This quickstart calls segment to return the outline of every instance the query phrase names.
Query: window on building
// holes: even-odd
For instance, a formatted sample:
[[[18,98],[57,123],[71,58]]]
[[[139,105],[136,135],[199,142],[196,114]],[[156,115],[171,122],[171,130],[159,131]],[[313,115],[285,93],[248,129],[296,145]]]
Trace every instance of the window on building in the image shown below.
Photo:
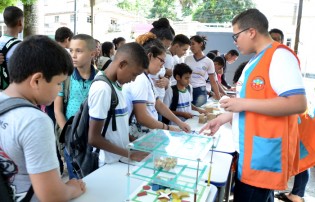
[[[55,23],[58,23],[59,21],[59,16],[55,16]]]
[[[92,19],[91,21],[91,16],[88,16],[87,18],[87,22],[90,23],[91,23]]]

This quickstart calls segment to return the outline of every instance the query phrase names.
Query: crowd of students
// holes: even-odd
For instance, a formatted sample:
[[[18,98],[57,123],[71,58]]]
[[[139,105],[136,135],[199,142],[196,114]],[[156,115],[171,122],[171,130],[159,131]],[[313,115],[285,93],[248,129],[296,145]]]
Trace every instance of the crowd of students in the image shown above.
[[[155,129],[190,132],[191,128],[185,121],[193,116],[192,110],[205,113],[201,106],[206,103],[210,93],[214,100],[219,100],[231,87],[225,80],[226,65],[235,62],[240,54],[235,49],[221,55],[215,50],[205,56],[206,38],[196,35],[189,38],[182,34],[176,35],[168,20],[163,18],[152,23],[153,27],[149,32],[139,36],[135,42],[128,43],[121,37],[102,43],[87,34],[73,35],[70,29],[63,27],[56,31],[55,42],[45,36],[32,36],[14,46],[4,59],[0,57],[0,63],[7,62],[10,85],[0,92],[0,102],[12,97],[20,97],[35,105],[46,106],[45,111],[51,118],[35,108],[25,107],[14,109],[0,116],[0,149],[16,163],[18,170],[10,180],[11,187],[15,187],[15,199],[20,200],[26,196],[31,186],[35,191],[31,201],[66,201],[79,196],[85,192],[85,183],[81,180],[77,180],[71,164],[71,156],[67,150],[56,146],[56,138],[68,120],[77,113],[82,103],[87,99],[89,108],[88,144],[100,149],[99,166],[120,161],[128,156],[127,144]],[[305,112],[306,106],[305,92],[297,58],[290,49],[273,41],[268,32],[268,21],[262,13],[255,9],[248,9],[237,16],[232,20],[235,45],[242,54],[256,54],[249,62],[241,66],[235,77],[237,98],[231,98],[220,101],[221,106],[228,112],[208,123],[203,129],[210,129],[213,135],[221,125],[232,120],[237,150],[239,156],[234,201],[273,201],[273,190],[285,189],[289,177],[298,173],[296,158],[292,148],[298,149],[298,138],[296,114]],[[23,13],[19,8],[12,6],[4,10],[4,19],[8,29],[8,34],[0,38],[0,47],[23,30]],[[112,87],[103,81],[93,81],[95,76],[105,76],[111,81],[118,98],[119,103],[115,110],[117,129],[108,128],[103,139],[102,131],[110,106]],[[63,152],[70,179],[66,184],[61,181],[60,174],[64,170],[59,152]],[[146,153],[133,151],[130,156],[131,160],[140,161],[146,157]],[[182,58],[190,47],[192,54]],[[277,78],[280,72],[285,74],[282,79]]]

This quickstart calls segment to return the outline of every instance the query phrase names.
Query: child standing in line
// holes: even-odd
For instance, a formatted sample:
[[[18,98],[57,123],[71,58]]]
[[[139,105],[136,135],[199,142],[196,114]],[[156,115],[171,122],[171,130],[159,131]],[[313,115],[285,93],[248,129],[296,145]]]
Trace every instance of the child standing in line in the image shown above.
[[[56,150],[54,130],[52,121],[46,114],[39,110],[32,107],[21,107],[12,110],[0,116],[0,126],[6,125],[0,128],[0,147],[15,163],[17,167],[15,176],[11,178],[10,184],[16,191],[13,201],[22,201],[32,184],[34,194],[31,201],[68,201],[79,196],[85,192],[85,184],[80,180],[73,179],[64,184],[60,177],[58,160],[56,154]],[[9,62],[11,83],[7,89],[0,93],[0,102],[13,97],[22,98],[34,105],[48,105],[52,103],[61,87],[61,83],[72,73],[73,69],[70,57],[66,50],[50,39],[46,36],[31,36],[19,45],[14,52]]]
[[[122,85],[130,81],[134,81],[137,76],[143,73],[144,70],[148,68],[149,61],[143,48],[138,43],[127,43],[119,48],[113,60],[104,72],[99,72],[98,74],[106,77],[111,81],[117,95],[119,101],[117,106],[115,109],[115,117],[117,130],[113,132],[112,125],[112,120],[110,120],[107,130],[105,134],[105,138],[101,136],[106,119],[111,117],[107,117],[110,106],[112,89],[106,82],[100,81],[95,81],[92,85],[89,92],[88,101],[90,119],[89,124],[88,140],[89,144],[97,148],[102,149],[99,158],[99,166],[103,166],[106,163],[112,163],[117,162],[123,158],[121,157],[128,157],[127,145],[129,144],[129,117],[126,100],[122,93]],[[132,160],[139,161],[143,159],[147,154],[142,152],[133,151],[130,157]]]
[[[91,36],[84,34],[78,34],[71,39],[70,46],[70,53],[73,61],[74,71],[70,77],[63,84],[62,90],[58,94],[57,98],[55,99],[54,106],[54,110],[57,123],[62,130],[66,122],[70,117],[74,116],[79,109],[81,105],[88,96],[89,89],[92,81],[96,75],[96,71],[91,62],[95,55],[95,51],[96,47],[95,40]],[[72,170],[72,166],[69,160],[70,157],[65,148],[65,159],[66,159],[69,176],[70,179],[76,177]]]
[[[164,100],[166,105],[169,106],[173,113],[179,118],[183,121],[185,121],[185,120],[193,117],[192,110],[198,111],[200,113],[206,113],[205,110],[199,108],[191,104],[192,100],[192,89],[190,85],[189,85],[192,72],[191,68],[187,65],[185,63],[181,63],[174,66],[173,75],[177,83],[175,86],[172,86],[170,91],[167,91],[167,93]],[[173,96],[175,95],[174,90],[178,90],[178,103],[175,104],[176,108],[172,110]],[[171,122],[170,125],[175,125],[175,123]]]

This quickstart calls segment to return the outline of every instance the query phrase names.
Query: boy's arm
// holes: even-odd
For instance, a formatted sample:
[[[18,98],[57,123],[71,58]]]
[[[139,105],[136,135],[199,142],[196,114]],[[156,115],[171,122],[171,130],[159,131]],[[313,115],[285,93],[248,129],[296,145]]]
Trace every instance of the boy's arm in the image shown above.
[[[90,119],[89,124],[88,139],[88,143],[94,147],[105,150],[112,153],[125,157],[128,157],[128,150],[120,147],[112,143],[101,136],[101,134],[105,120],[96,120]],[[148,154],[143,152],[137,151],[133,151],[130,156],[131,160],[138,161],[140,161],[148,155]],[[128,134],[124,134],[122,135],[126,135]]]
[[[197,111],[201,114],[204,113],[204,114],[208,112],[207,111],[198,107],[194,106],[196,105],[191,104],[192,110]]]
[[[219,91],[221,95],[226,95],[225,91],[222,86],[222,84],[220,84],[217,80],[216,82],[218,86],[219,90]]]
[[[66,119],[64,114],[64,110],[63,97],[59,96],[57,96],[54,102],[54,110],[56,121],[59,127],[62,128],[63,128],[66,123]]]
[[[178,116],[188,119],[193,117],[193,115],[191,113],[187,112],[173,111],[171,112],[176,115],[177,116]]]
[[[215,80],[214,74],[209,74],[209,78],[211,86],[211,89],[215,94],[214,98],[217,100],[221,99],[220,98],[219,88],[217,82]]]
[[[128,152],[127,150],[117,146],[113,144],[104,138],[103,138],[101,134],[105,123],[105,120],[96,120],[90,119],[89,124],[88,139],[88,143],[92,145],[94,147],[101,149],[117,154],[121,156],[128,157]]]
[[[82,180],[78,180],[74,179],[68,181],[66,184],[61,180],[58,169],[54,169],[49,171],[41,173],[35,174],[30,174],[30,177],[33,188],[36,195],[39,200],[39,201],[46,202],[53,202],[58,201],[62,202],[64,201],[68,201],[81,195],[85,192],[85,184]]]
[[[138,123],[148,128],[153,129],[165,129],[167,128],[163,128],[163,123],[153,118],[147,111],[147,107],[145,103],[135,103],[134,105],[133,103],[134,113]]]
[[[172,113],[172,112],[161,100],[157,99],[156,102],[155,107],[160,114],[165,117],[169,120],[177,124],[180,128],[186,132],[189,132],[190,130],[190,126],[187,124],[183,122],[177,117]]]
[[[270,99],[251,99],[235,98],[225,99],[220,101],[221,107],[227,111],[236,112],[248,111],[271,116],[286,116],[305,112],[307,106],[306,99],[305,95],[293,95],[288,97],[278,97]]]

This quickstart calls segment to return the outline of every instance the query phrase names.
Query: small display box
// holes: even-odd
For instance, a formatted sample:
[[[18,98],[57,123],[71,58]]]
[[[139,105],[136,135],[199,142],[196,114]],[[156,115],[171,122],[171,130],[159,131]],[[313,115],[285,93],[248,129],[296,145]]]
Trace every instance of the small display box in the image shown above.
[[[146,181],[152,188],[160,186],[170,190],[183,191],[195,195],[195,201],[200,201],[196,199],[200,194],[200,192],[198,194],[199,181],[207,169],[207,163],[200,163],[202,161],[213,145],[213,138],[208,136],[193,134],[189,134],[182,132],[176,132],[164,130],[155,130],[129,144],[130,152],[133,150],[148,152],[149,154],[144,160],[136,164],[131,171],[130,164],[128,167],[128,176],[140,179]],[[200,191],[204,189],[200,187]]]

